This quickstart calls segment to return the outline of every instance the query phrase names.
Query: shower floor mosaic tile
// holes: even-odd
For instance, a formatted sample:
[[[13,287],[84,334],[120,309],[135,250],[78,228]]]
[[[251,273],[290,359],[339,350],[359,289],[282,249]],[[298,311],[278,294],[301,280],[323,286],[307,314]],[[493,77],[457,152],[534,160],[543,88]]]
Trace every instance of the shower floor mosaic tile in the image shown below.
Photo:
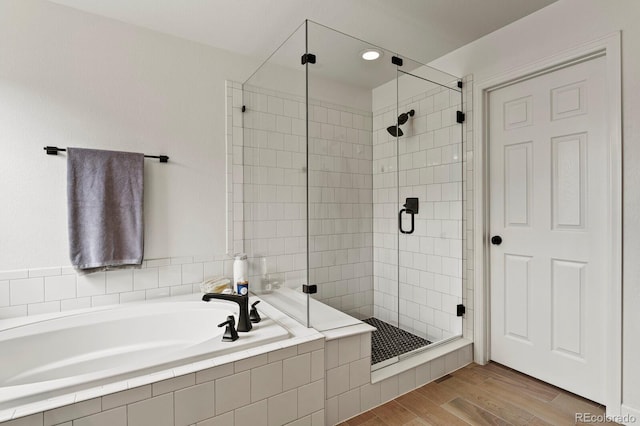
[[[378,319],[374,317],[362,320],[378,330],[372,333],[371,365],[373,365],[389,359],[425,346],[431,344],[431,342]]]

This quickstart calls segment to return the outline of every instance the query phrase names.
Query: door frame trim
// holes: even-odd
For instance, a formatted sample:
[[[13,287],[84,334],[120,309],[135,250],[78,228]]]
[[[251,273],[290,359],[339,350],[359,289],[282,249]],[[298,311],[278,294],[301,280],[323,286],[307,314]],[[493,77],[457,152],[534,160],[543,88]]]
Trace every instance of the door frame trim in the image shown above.
[[[473,144],[474,160],[474,202],[473,236],[474,252],[474,361],[482,365],[490,360],[489,249],[489,210],[488,103],[489,93],[493,90],[589,59],[595,56],[605,56],[606,68],[606,88],[607,134],[609,146],[609,173],[608,190],[611,195],[607,214],[609,239],[607,243],[608,260],[605,269],[612,285],[607,289],[606,300],[604,304],[607,334],[603,343],[607,348],[605,360],[606,376],[605,402],[607,415],[620,415],[622,402],[622,126],[621,57],[621,33],[617,31],[600,38],[529,64],[492,76],[477,83],[473,91],[473,110],[478,118],[475,122]]]

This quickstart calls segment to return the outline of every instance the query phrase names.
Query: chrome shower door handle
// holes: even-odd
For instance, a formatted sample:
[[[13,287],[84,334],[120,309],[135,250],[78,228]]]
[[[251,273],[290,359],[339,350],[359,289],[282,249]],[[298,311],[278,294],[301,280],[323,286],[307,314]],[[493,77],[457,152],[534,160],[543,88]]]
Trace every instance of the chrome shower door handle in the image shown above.
[[[408,209],[404,208],[406,209],[401,209],[399,212],[398,220],[398,224],[400,232],[404,234],[411,234],[414,232],[415,226],[415,214],[412,210]],[[410,230],[406,231],[403,229],[402,222],[402,214],[405,212],[411,216],[411,226]]]

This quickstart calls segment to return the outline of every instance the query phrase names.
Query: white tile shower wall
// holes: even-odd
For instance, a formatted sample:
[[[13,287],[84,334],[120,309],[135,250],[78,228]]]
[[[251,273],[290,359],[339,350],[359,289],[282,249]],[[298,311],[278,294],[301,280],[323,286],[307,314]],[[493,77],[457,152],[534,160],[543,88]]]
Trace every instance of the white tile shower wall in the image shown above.
[[[318,299],[341,311],[361,319],[371,317],[373,313],[373,254],[372,153],[371,114],[322,103],[310,105],[309,140],[309,244],[310,282],[319,285]]]
[[[232,261],[227,255],[215,256],[204,255],[145,260],[141,269],[116,270],[83,275],[78,275],[72,267],[64,267],[17,270],[0,272],[0,319],[108,305],[183,294],[200,292],[199,284],[205,279],[221,275],[230,276],[232,272]]]
[[[372,168],[371,114],[346,107],[311,100],[309,114],[309,147],[306,140],[306,110],[304,98],[245,85],[243,101],[248,110],[244,113],[244,147],[236,147],[236,123],[233,117],[234,164],[233,183],[236,190],[236,182],[243,184],[244,210],[244,248],[251,256],[252,281],[266,289],[276,281],[297,289],[307,281],[307,214],[308,222],[309,280],[320,289],[316,297],[329,305],[359,318],[370,317],[373,311],[372,192]],[[307,149],[308,153],[308,211],[307,206]],[[234,170],[244,164],[243,173]],[[234,222],[234,228],[240,227],[242,223]]]
[[[462,127],[456,121],[456,111],[461,109],[461,92],[443,88],[434,88],[399,103],[400,112],[414,108],[415,114],[403,128],[405,135],[398,140],[387,132],[386,127],[396,121],[396,105],[374,111],[374,159],[373,164],[374,192],[374,308],[376,317],[395,325],[412,332],[435,342],[462,333],[462,320],[456,316],[456,305],[462,303],[462,240],[463,188]],[[398,239],[398,211],[406,197],[419,197],[419,213],[415,219],[415,232],[409,235],[401,234]],[[404,219],[404,227],[410,226],[408,218]]]
[[[289,424],[313,426],[325,425],[324,404],[324,338],[313,341],[169,379],[90,399],[6,422],[0,422],[4,426],[51,426],[55,425],[94,426],[183,426],[194,425],[279,426]]]
[[[371,332],[327,341],[325,345],[326,393],[325,412],[327,426],[332,426],[373,408],[458,369],[472,362],[472,345],[470,344],[450,353],[376,383],[372,385],[370,368],[371,352]]]
[[[250,255],[250,280],[255,290],[267,289],[276,282],[286,282],[288,286],[295,288],[306,282],[307,273],[306,238],[307,233],[306,180],[306,143],[305,106],[301,99],[245,85],[243,89],[243,103],[247,111],[241,115],[243,130],[243,139],[235,138],[237,128],[234,126],[234,190],[242,186],[243,218],[237,217],[241,221],[234,221],[234,228],[243,227],[244,251]]]

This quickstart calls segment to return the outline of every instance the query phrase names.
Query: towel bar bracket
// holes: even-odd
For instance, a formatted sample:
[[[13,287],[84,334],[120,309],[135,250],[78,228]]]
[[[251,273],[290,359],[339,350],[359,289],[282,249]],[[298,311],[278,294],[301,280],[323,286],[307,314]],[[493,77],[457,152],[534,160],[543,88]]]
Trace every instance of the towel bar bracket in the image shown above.
[[[50,155],[57,155],[59,150],[60,150],[59,148],[50,146],[47,146],[43,148],[45,149],[47,154]]]

